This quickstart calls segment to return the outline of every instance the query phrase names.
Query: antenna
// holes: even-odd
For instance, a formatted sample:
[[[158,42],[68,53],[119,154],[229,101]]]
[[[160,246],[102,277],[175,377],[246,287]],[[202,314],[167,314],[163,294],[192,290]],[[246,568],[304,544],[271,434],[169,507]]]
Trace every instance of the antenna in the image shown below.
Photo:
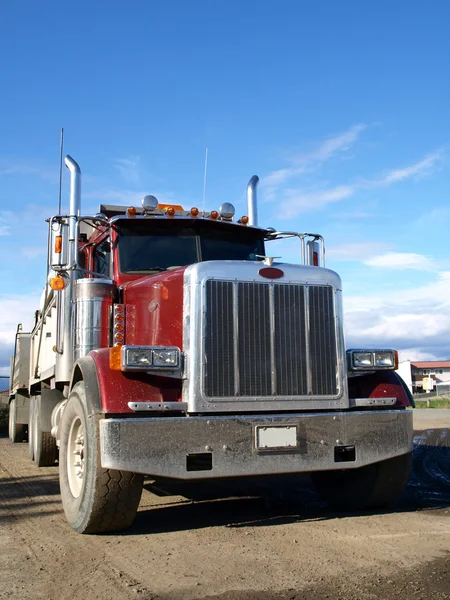
[[[61,128],[60,137],[60,160],[59,181],[59,195],[58,214],[61,215],[61,209],[62,189],[62,180],[63,158],[63,150],[64,134],[64,130],[65,129]]]
[[[206,193],[207,173],[208,157],[208,148],[206,148],[205,155],[204,175],[203,194],[203,206],[202,210],[204,214],[205,209]]]

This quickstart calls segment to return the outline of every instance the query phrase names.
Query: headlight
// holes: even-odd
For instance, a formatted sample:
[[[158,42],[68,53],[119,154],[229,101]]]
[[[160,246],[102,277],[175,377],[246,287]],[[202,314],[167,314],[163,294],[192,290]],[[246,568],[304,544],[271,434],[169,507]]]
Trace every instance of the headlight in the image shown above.
[[[391,368],[395,366],[395,361],[394,352],[381,352],[374,352],[375,360],[375,365],[379,367],[384,367]]]
[[[398,353],[393,350],[348,350],[347,355],[348,369],[351,371],[366,371],[388,369],[393,370],[398,368]]]
[[[152,365],[152,350],[144,349],[135,349],[129,348],[126,352],[126,366],[143,367],[147,367]]]
[[[122,350],[121,371],[136,371],[141,370],[151,372],[170,371],[174,372],[180,370],[181,366],[181,354],[179,349],[171,347],[131,346],[122,346]],[[175,376],[173,373],[167,376]]]
[[[357,368],[369,368],[373,366],[373,357],[372,353],[366,352],[356,352],[352,354],[353,358],[353,366]]]
[[[156,367],[177,367],[179,363],[179,353],[178,349],[162,349],[158,350],[153,350],[153,365]]]

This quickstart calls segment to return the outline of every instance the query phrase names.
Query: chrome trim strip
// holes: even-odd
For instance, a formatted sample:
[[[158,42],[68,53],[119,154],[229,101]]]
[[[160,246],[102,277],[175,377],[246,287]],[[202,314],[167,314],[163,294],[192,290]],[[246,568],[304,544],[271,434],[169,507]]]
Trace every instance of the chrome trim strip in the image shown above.
[[[233,355],[234,369],[235,380],[234,391],[235,395],[238,396],[240,388],[240,381],[239,358],[239,337],[238,314],[238,286],[236,282],[233,282],[233,314],[234,318],[233,327],[233,332],[234,338],[233,342],[234,356]]]
[[[276,368],[275,345],[275,311],[274,286],[273,282],[269,284],[269,308],[270,330],[270,349],[271,371],[271,383],[272,393],[275,397],[277,393],[277,375]]]
[[[350,407],[369,407],[388,406],[392,406],[396,404],[398,398],[392,397],[394,398],[386,398],[350,398]]]
[[[306,333],[305,346],[305,351],[307,359],[306,365],[307,383],[307,393],[312,396],[312,369],[311,360],[310,339],[311,335],[310,326],[310,297],[309,292],[310,286],[305,284],[304,289],[305,315],[305,329]]]
[[[187,402],[128,402],[128,407],[135,412],[169,412],[173,411],[180,412],[187,412]]]

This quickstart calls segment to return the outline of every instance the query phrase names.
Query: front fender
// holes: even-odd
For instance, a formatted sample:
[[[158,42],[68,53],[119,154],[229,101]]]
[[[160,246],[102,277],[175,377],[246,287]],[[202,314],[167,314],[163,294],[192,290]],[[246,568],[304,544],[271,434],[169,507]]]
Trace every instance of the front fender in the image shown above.
[[[412,395],[401,377],[394,371],[379,371],[350,377],[348,381],[349,387],[349,394],[351,398],[381,398],[385,397],[390,398],[396,397],[397,401],[394,407],[414,407],[414,401]]]
[[[125,373],[121,371],[111,369],[109,363],[109,347],[91,351],[89,355],[78,360],[74,368],[70,389],[79,381],[84,380],[86,387],[86,392],[92,399],[93,410],[99,413],[122,414],[130,413],[134,414],[127,404],[131,402],[176,402],[181,400],[181,381],[162,377],[157,377],[143,373]]]

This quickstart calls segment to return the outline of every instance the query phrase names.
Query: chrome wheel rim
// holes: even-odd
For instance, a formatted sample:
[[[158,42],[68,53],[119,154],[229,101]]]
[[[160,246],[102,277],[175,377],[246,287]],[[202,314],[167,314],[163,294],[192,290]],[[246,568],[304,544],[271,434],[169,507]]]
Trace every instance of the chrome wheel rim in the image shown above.
[[[80,417],[75,416],[71,424],[68,438],[67,457],[67,472],[69,484],[72,495],[76,498],[80,495],[82,489],[84,478],[84,463],[85,455],[84,432],[84,427]]]

